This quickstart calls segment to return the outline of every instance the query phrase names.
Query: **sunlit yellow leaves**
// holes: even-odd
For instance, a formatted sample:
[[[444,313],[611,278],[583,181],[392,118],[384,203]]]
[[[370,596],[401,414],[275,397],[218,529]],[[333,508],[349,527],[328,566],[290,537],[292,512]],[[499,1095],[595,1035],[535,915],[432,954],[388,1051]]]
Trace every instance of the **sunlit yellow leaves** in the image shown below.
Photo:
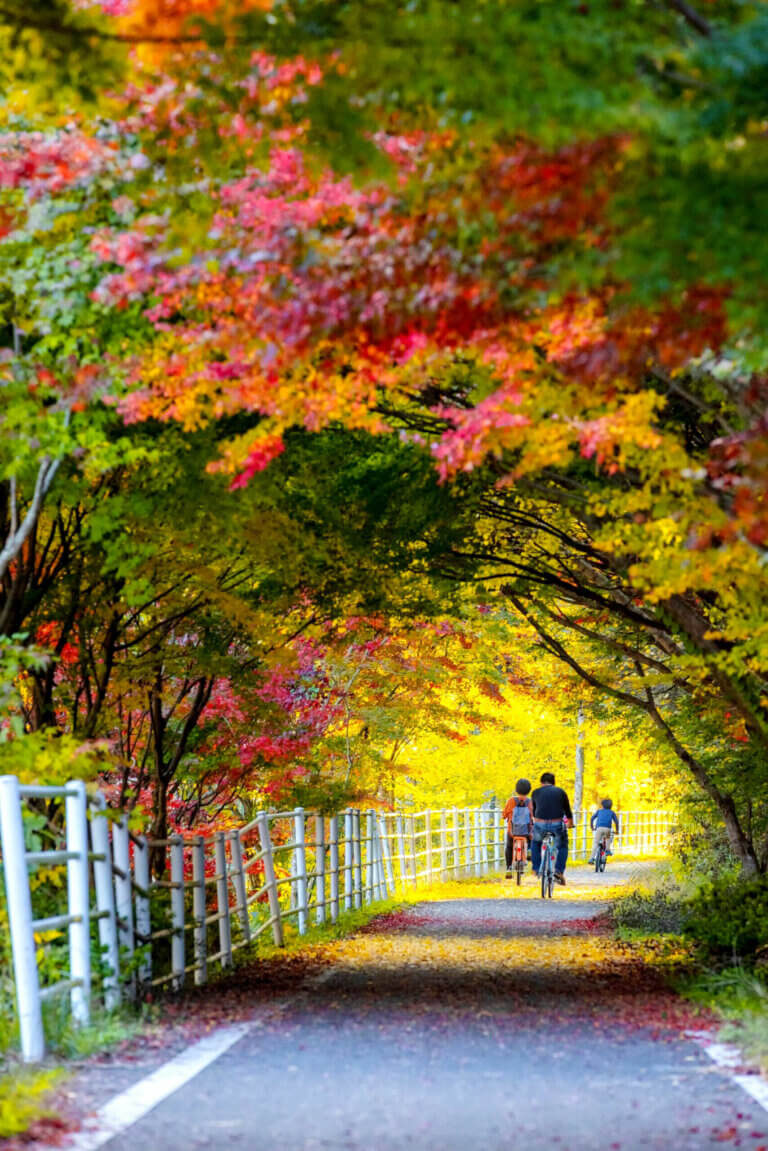
[[[383,970],[442,969],[447,976],[451,970],[470,969],[474,976],[512,974],[516,971],[533,967],[540,971],[553,973],[566,970],[578,971],[588,978],[590,971],[599,970],[607,963],[629,965],[632,961],[630,957],[617,954],[613,941],[595,936],[567,936],[551,935],[543,931],[540,937],[502,937],[492,931],[485,937],[466,939],[459,934],[435,937],[402,934],[390,935],[363,934],[338,944],[333,950],[334,965],[345,969],[364,969],[374,977]]]

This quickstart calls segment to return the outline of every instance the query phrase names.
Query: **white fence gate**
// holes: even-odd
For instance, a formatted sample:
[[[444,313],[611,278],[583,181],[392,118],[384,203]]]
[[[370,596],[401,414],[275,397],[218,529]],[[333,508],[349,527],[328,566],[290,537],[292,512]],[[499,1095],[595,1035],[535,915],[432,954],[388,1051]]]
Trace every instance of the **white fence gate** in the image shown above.
[[[182,986],[190,975],[198,986],[207,982],[213,964],[224,970],[232,965],[234,953],[268,931],[277,947],[283,944],[284,922],[293,920],[302,935],[314,924],[335,923],[341,913],[392,897],[407,888],[467,876],[483,876],[503,869],[505,828],[498,808],[492,806],[432,811],[387,813],[349,809],[331,816],[303,811],[261,812],[242,828],[153,842],[130,833],[126,818],[107,812],[101,794],[89,798],[81,780],[58,787],[22,786],[15,776],[0,777],[0,828],[23,1058],[37,1063],[44,1055],[43,1003],[68,992],[75,1023],[88,1023],[95,984],[91,961],[91,923],[97,923],[101,996],[107,1010],[116,1007],[123,996],[134,997],[138,987]],[[615,847],[616,853],[649,854],[665,850],[671,813],[624,812]],[[32,798],[65,802],[64,841],[60,850],[26,850],[23,804]],[[53,916],[34,918],[30,869],[67,866],[67,912]],[[68,978],[41,987],[38,965],[41,932],[68,933]],[[579,812],[571,838],[571,859],[587,858],[591,844],[588,812]]]

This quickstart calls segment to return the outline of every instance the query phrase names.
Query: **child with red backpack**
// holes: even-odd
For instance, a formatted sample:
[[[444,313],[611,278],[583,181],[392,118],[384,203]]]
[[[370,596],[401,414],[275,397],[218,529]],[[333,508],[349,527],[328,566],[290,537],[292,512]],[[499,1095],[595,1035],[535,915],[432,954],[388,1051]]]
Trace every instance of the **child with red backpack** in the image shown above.
[[[503,816],[507,821],[507,836],[505,848],[506,870],[507,879],[512,876],[513,846],[515,837],[526,837],[529,852],[533,828],[533,809],[530,797],[531,783],[526,779],[519,779],[516,784],[515,795],[508,800],[503,810]]]

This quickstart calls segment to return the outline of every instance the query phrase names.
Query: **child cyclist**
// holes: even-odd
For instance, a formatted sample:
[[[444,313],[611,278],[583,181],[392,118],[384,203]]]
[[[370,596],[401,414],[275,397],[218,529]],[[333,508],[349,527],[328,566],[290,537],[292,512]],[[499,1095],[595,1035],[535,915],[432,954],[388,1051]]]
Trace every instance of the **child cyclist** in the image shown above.
[[[590,820],[590,826],[594,833],[592,852],[588,863],[594,863],[601,844],[605,839],[607,854],[612,854],[612,848],[614,829],[619,830],[619,821],[612,809],[612,800],[607,798],[601,801],[601,808],[594,812]]]
[[[507,821],[507,836],[505,848],[506,870],[507,879],[512,876],[513,846],[515,837],[525,837],[530,851],[533,823],[533,808],[530,798],[531,784],[529,780],[523,778],[517,781],[515,789],[515,795],[508,800],[503,810],[503,816]]]

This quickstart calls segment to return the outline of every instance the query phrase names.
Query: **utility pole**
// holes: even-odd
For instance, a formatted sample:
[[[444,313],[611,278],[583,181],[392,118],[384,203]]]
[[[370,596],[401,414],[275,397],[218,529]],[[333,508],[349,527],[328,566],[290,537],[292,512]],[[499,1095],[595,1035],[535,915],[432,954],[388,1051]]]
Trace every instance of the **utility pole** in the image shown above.
[[[574,805],[574,814],[582,809],[583,802],[584,772],[585,757],[584,752],[584,711],[581,701],[578,706],[577,729],[577,743],[575,755]]]

